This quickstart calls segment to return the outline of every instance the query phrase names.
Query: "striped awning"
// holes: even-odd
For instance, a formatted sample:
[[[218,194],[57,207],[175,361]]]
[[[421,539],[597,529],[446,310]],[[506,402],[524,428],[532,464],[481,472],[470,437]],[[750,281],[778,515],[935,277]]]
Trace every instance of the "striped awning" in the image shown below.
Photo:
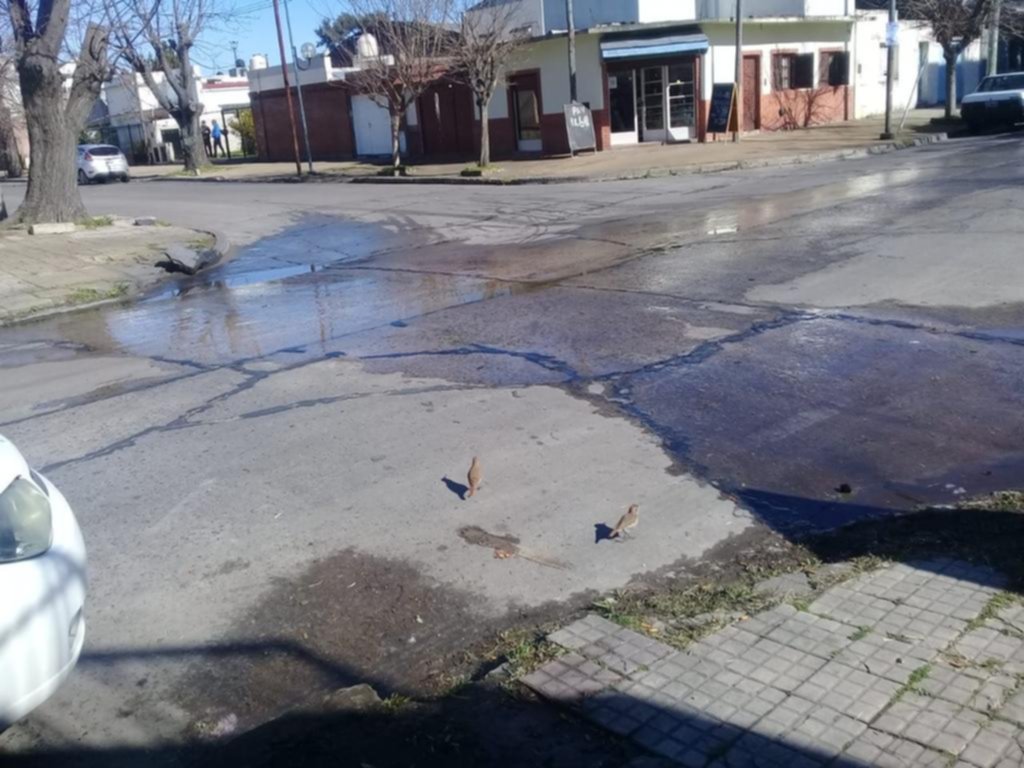
[[[621,38],[601,41],[600,45],[602,58],[606,60],[635,59],[677,54],[706,52],[709,45],[707,36],[701,32],[692,34],[678,34],[654,37]]]

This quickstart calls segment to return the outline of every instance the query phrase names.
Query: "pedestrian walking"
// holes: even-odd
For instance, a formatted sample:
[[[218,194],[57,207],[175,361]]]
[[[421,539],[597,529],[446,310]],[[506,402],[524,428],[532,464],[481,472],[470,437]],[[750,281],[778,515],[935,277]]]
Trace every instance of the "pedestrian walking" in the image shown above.
[[[201,130],[202,138],[206,153],[208,157],[212,154],[211,130],[205,121],[202,121],[201,126]]]
[[[225,156],[226,154],[222,140],[223,136],[223,132],[217,120],[213,120],[211,133],[213,142],[213,156],[216,157],[219,149],[221,156]]]

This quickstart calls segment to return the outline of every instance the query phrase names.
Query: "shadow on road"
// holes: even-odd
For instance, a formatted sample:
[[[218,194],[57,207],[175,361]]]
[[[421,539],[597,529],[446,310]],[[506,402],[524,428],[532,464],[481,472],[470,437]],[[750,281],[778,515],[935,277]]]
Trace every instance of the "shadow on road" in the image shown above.
[[[319,692],[270,722],[240,717],[237,738],[213,740],[208,727],[195,729],[183,743],[93,748],[45,747],[26,754],[6,754],[3,764],[16,768],[31,766],[122,767],[149,766],[352,766],[356,768],[483,766],[600,768],[625,765],[643,752],[634,743],[619,740],[584,721],[478,670],[477,680],[432,699],[413,701],[398,696],[356,711],[341,710],[331,697]],[[929,510],[895,517],[883,510],[859,510],[871,518],[832,533],[799,539],[789,557],[798,558],[810,553],[828,564],[868,556],[902,561],[928,568],[927,561],[955,558],[993,568],[1008,579],[1009,588],[1021,592],[1024,579],[1020,542],[1024,540],[1024,515],[1018,511],[1019,497],[1005,494],[973,508]],[[196,662],[202,670],[236,669],[282,655],[313,671],[324,689],[366,682],[383,691],[388,685],[341,659],[328,658],[295,639],[283,638],[199,647],[96,650],[83,655],[81,666],[174,661]],[[699,750],[721,754],[730,749],[752,754],[773,753],[786,765],[817,764],[832,756],[793,744],[785,735],[773,737],[760,734],[756,723],[745,728],[730,722],[687,719],[684,742]],[[743,500],[752,506],[769,505],[774,508],[799,505],[803,500],[751,490]],[[829,765],[844,768],[867,765],[857,760],[841,758]],[[734,565],[741,566],[746,554],[739,552]],[[295,702],[279,702],[282,708]]]

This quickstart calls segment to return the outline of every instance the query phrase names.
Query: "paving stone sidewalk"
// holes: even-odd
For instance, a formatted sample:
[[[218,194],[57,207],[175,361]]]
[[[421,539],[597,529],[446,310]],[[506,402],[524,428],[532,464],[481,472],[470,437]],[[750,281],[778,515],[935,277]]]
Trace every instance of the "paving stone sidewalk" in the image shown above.
[[[567,651],[520,680],[543,697],[574,708],[593,721],[677,764],[713,768],[829,766],[1016,768],[1024,763],[1024,604],[1000,591],[1003,582],[995,572],[956,561],[944,560],[892,565],[858,576],[821,594],[804,611],[786,603],[720,630],[681,651],[592,614],[548,636]]]
[[[115,220],[111,225],[79,230],[69,234],[31,235],[23,229],[0,232],[0,323],[23,318],[60,307],[128,296],[166,278],[168,273],[154,266],[167,248],[175,244],[187,245],[208,238],[207,234],[179,227],[165,226],[134,227],[129,220]]]

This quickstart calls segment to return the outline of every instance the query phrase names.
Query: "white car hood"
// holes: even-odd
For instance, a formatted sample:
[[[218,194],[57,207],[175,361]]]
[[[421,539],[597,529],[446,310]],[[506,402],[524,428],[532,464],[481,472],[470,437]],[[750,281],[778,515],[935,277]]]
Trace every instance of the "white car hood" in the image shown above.
[[[1020,90],[1006,90],[1002,91],[995,91],[975,92],[963,98],[961,103],[974,103],[992,101],[1021,100],[1024,93]]]
[[[0,434],[0,492],[7,488],[10,483],[19,476],[28,477],[30,470],[29,466],[16,447]]]

